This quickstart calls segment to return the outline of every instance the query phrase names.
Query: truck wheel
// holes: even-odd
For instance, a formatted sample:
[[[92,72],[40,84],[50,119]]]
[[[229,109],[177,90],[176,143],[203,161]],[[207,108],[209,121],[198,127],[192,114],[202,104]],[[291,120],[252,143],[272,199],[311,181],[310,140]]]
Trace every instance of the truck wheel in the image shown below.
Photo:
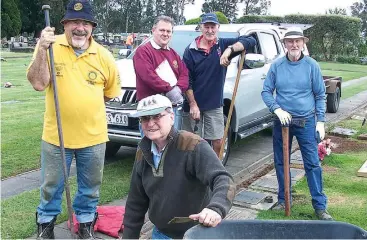
[[[231,148],[232,130],[232,129],[233,128],[229,127],[227,136],[225,140],[224,153],[223,151],[222,163],[224,167],[227,163],[229,156]],[[225,128],[227,120],[227,118],[224,114],[224,128]]]
[[[105,158],[109,157],[113,157],[119,150],[121,146],[121,144],[113,142],[107,142],[106,145]]]
[[[339,87],[336,87],[335,92],[336,93],[331,93],[327,95],[327,111],[330,113],[336,113],[338,111],[340,100],[340,91]]]

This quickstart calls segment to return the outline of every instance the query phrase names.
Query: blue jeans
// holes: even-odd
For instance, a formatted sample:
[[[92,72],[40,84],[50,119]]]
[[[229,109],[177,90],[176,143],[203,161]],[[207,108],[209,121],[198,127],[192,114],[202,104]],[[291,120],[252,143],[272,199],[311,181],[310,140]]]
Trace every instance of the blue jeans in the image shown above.
[[[77,173],[77,181],[78,189],[73,202],[73,208],[77,219],[79,223],[91,222],[94,218],[99,197],[99,191],[103,176],[104,160],[106,144],[102,143],[97,145],[80,149],[71,149],[65,148],[65,155],[67,166],[67,171],[69,176],[73,156],[75,156]],[[61,213],[62,196],[64,189],[63,163],[61,161],[61,153],[59,147],[42,141],[41,160],[41,174],[40,203],[37,209],[38,217],[38,223],[45,223],[50,222],[56,216]]]
[[[152,238],[150,239],[171,239],[171,238],[159,231],[156,227],[155,225],[153,228],[152,234]]]
[[[315,210],[324,210],[327,206],[327,197],[323,192],[322,173],[322,169],[319,161],[317,144],[316,127],[315,117],[305,118],[306,122],[304,127],[294,125],[290,125],[289,130],[289,154],[291,151],[293,135],[295,136],[298,142],[302,156],[308,185],[312,199],[312,205]],[[285,200],[284,193],[284,178],[283,159],[282,136],[281,124],[279,120],[275,120],[273,128],[273,139],[274,161],[277,177],[279,189],[278,192],[278,202],[283,204]]]
[[[182,106],[178,106],[180,107],[173,107],[174,117],[174,127],[179,130],[181,130],[182,124],[182,116],[183,110]],[[139,129],[142,139],[144,136],[144,134],[141,125],[141,123],[139,123]]]

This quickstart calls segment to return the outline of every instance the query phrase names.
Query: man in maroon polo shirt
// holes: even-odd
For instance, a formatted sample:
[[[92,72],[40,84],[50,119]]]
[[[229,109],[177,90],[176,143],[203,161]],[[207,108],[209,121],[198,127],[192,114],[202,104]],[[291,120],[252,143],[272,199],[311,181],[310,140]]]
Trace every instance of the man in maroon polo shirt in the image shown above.
[[[174,124],[177,129],[181,129],[181,106],[183,102],[183,93],[188,89],[188,70],[178,54],[174,50],[168,46],[169,41],[171,40],[174,22],[173,22],[172,18],[165,16],[159,16],[155,21],[152,29],[153,37],[151,40],[137,49],[133,58],[133,62],[136,75],[137,101],[146,97],[157,94],[162,94],[169,98],[174,108],[174,113],[175,117]]]

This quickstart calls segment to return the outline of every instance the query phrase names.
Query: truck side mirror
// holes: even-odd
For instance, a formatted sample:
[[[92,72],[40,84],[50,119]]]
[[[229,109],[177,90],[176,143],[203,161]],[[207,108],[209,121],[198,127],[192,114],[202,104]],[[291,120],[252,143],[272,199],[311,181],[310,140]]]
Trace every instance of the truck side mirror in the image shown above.
[[[260,68],[264,66],[266,62],[265,57],[261,54],[248,53],[247,55],[246,53],[243,69],[251,69]]]

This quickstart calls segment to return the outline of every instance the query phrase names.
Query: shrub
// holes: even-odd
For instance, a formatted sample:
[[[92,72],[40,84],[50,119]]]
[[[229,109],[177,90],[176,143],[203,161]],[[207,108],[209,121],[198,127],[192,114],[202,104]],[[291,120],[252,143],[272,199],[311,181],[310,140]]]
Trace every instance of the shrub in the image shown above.
[[[261,15],[260,15],[245,15],[237,19],[237,23],[263,23],[284,22],[284,18],[280,16]]]
[[[366,56],[367,54],[367,44],[365,43],[360,43],[358,46],[358,55],[361,56]]]
[[[190,25],[199,24],[201,20],[200,17],[199,18],[195,18],[187,20],[185,23],[185,25]]]
[[[220,24],[228,24],[229,22],[226,16],[221,12],[218,11],[214,13],[216,14],[216,15]],[[185,25],[188,25],[199,24],[201,20],[201,19],[202,14],[200,17],[187,20],[185,23]]]
[[[228,24],[229,22],[226,16],[221,12],[218,11],[214,13],[217,15],[218,20],[220,24]]]
[[[343,55],[339,55],[336,57],[336,61],[342,63],[357,64],[361,64],[361,62],[359,58],[355,56],[347,56]]]

